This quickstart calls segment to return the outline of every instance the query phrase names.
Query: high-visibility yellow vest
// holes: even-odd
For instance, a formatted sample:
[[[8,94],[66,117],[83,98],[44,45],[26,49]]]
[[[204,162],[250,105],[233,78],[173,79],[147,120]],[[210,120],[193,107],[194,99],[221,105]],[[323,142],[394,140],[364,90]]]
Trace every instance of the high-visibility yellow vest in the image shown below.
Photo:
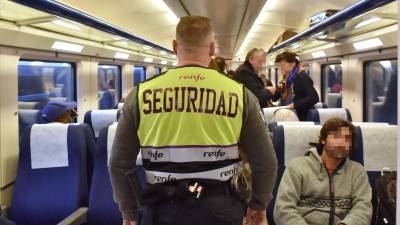
[[[240,160],[239,156],[238,143],[242,127],[244,100],[244,87],[230,78],[213,70],[195,66],[187,66],[168,70],[167,72],[140,84],[138,88],[138,100],[140,120],[138,135],[140,141],[143,163],[146,173],[146,178],[149,183],[160,183],[173,180],[197,178],[226,181],[239,171],[236,163]]]

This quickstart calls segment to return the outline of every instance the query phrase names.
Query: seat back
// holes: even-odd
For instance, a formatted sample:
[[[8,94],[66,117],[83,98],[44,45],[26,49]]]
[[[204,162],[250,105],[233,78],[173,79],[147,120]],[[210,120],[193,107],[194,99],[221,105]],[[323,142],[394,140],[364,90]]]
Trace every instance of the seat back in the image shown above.
[[[40,115],[40,110],[32,109],[19,109],[18,112],[19,118],[19,137],[22,137],[23,132],[27,127],[41,122],[41,117],[40,119],[41,113]]]
[[[89,199],[88,219],[87,222],[88,225],[118,225],[122,224],[122,218],[117,205],[113,199],[113,194],[108,169],[108,161],[110,149],[112,145],[116,128],[116,123],[114,124],[102,129],[99,136],[96,144],[94,168],[92,182],[90,190]]]
[[[303,156],[308,148],[310,143],[317,143],[319,138],[319,134],[321,127],[320,125],[308,124],[302,125],[280,125],[275,127],[272,134],[272,140],[276,154],[277,159],[278,163],[278,170],[276,182],[273,192],[273,198],[271,202],[268,206],[267,211],[268,220],[269,224],[275,224],[273,220],[273,211],[275,203],[275,198],[281,179],[283,175],[286,163],[292,159],[298,157]]]
[[[55,225],[76,210],[81,207],[87,206],[88,200],[88,171],[87,163],[88,145],[86,131],[87,125],[51,123],[49,124],[36,124],[26,129],[21,143],[18,168],[10,212],[10,219],[14,221],[18,224],[31,225]]]
[[[328,108],[341,108],[342,106],[342,94],[340,93],[328,93],[326,97],[327,97],[327,104]]]
[[[359,144],[356,144],[353,149],[354,154],[358,156],[354,160],[364,165],[366,171],[368,172],[371,184],[371,186],[374,186],[376,177],[379,175],[383,168],[388,168],[394,171],[397,169],[397,127],[393,125],[381,124],[382,123],[372,124],[371,123],[364,125],[365,124],[360,124],[356,127],[357,131],[356,135],[356,139]]]
[[[84,118],[84,123],[86,123],[90,125],[96,138],[99,136],[100,132],[102,129],[107,127],[117,121],[118,115],[118,110],[116,109],[112,109],[108,110],[94,110],[86,112]]]
[[[342,108],[327,108],[323,109],[313,109],[309,110],[307,117],[307,121],[312,121],[316,123],[324,124],[328,119],[335,117],[341,118],[346,120],[351,121],[351,115],[348,109]]]
[[[114,106],[115,105],[113,96],[110,91],[99,91],[98,94],[100,99],[99,100],[99,109],[112,109]]]

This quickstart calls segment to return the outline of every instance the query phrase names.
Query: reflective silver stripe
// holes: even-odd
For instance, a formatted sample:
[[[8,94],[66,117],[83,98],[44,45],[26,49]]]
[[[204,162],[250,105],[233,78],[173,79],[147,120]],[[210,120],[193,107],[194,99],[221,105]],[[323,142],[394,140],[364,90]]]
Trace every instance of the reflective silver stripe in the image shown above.
[[[239,152],[237,144],[232,146],[218,146],[186,147],[167,147],[163,148],[143,147],[141,148],[142,154],[142,159],[148,159],[152,162],[208,162],[228,160],[235,159],[239,159]]]
[[[226,181],[236,174],[241,170],[239,163],[234,163],[232,165],[218,169],[201,172],[191,173],[171,173],[165,172],[149,171],[145,171],[146,175],[146,179],[148,183],[153,184],[157,183],[161,183],[169,181],[185,179],[209,179],[213,180]]]

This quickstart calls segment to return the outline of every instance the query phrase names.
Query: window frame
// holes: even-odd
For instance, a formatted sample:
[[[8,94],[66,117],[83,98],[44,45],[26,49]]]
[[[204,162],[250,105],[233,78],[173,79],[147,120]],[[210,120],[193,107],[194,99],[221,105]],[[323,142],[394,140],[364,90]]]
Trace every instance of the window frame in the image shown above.
[[[18,61],[18,66],[17,70],[20,70],[19,69],[19,62],[21,61],[25,61],[30,62],[39,61],[45,63],[66,63],[71,65],[72,75],[72,80],[73,96],[72,101],[78,102],[77,100],[78,96],[77,83],[77,78],[78,74],[76,62],[70,61],[65,61],[47,60],[43,60],[39,58],[25,58],[21,57]],[[17,75],[18,77],[17,79],[19,79],[19,71]],[[19,92],[19,88],[18,87],[18,92]],[[18,99],[19,97],[19,93],[18,94]]]
[[[116,92],[118,95],[118,99],[117,97],[118,101],[116,102],[120,102],[120,101],[122,97],[122,67],[121,65],[108,63],[99,63],[98,66],[98,70],[100,66],[116,66],[118,68],[119,72],[117,75],[118,83],[118,90],[119,88],[118,92]],[[97,91],[99,91],[98,89],[97,87]]]
[[[320,83],[321,89],[321,102],[326,103],[325,100],[325,81],[324,68],[325,66],[336,65],[340,65],[341,67],[342,63],[340,62],[333,62],[331,63],[325,63],[320,65],[321,75]],[[342,84],[343,82],[343,72],[342,74]]]
[[[363,122],[368,122],[367,119],[367,110],[366,91],[367,81],[366,83],[367,78],[366,69],[366,65],[369,63],[383,61],[390,61],[388,60],[398,61],[398,58],[392,57],[386,57],[388,58],[374,59],[362,61],[363,72],[362,79],[363,77],[363,81],[362,102],[362,108]],[[372,122],[374,121],[369,121]],[[398,77],[397,78],[398,80]]]

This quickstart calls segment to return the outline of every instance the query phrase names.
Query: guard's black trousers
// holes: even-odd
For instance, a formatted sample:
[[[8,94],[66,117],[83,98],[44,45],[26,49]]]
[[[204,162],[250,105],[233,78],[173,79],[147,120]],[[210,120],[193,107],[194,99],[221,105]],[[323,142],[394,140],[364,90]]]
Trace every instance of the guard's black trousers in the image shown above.
[[[244,208],[242,203],[236,195],[232,193],[226,193],[220,195],[206,196],[196,200],[189,198],[178,202],[172,201],[159,204],[153,207],[145,207],[140,225],[243,225]]]

